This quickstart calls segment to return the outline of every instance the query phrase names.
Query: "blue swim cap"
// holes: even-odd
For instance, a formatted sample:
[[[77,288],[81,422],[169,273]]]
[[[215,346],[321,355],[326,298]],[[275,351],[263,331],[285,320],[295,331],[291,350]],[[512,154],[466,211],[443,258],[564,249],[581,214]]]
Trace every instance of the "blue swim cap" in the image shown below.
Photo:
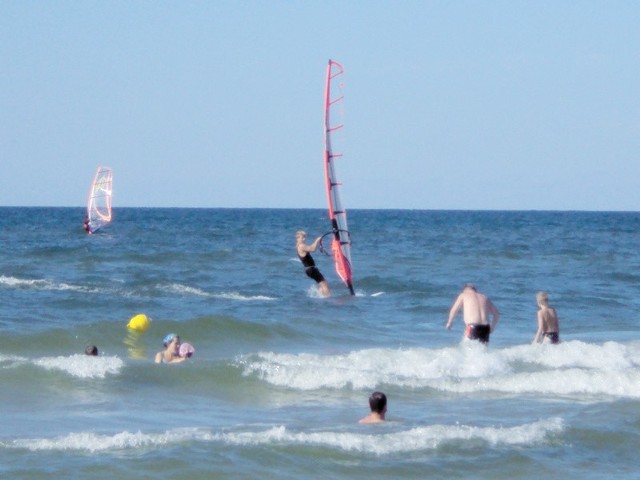
[[[163,340],[163,345],[167,346],[177,335],[173,333],[169,333],[171,334],[166,335]]]

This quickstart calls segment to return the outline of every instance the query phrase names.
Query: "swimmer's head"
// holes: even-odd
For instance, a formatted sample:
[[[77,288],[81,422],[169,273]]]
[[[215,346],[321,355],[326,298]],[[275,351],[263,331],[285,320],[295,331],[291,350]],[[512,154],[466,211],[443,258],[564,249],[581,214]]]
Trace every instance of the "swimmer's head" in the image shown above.
[[[387,399],[384,393],[376,391],[372,393],[369,399],[369,403],[371,411],[381,414],[386,410]]]
[[[466,283],[463,288],[463,290],[468,288],[469,289],[473,290],[474,291],[478,291],[473,283]]]
[[[541,291],[536,294],[536,299],[538,304],[541,305],[548,306],[548,295],[545,291]]]
[[[166,335],[163,340],[163,345],[166,347],[172,342],[174,338],[179,338],[176,334],[172,333],[171,333],[167,335]]]
[[[90,345],[85,348],[85,354],[91,356],[97,356],[98,354],[98,348],[94,345]]]
[[[298,230],[295,235],[297,239],[306,237],[306,232],[302,230]]]

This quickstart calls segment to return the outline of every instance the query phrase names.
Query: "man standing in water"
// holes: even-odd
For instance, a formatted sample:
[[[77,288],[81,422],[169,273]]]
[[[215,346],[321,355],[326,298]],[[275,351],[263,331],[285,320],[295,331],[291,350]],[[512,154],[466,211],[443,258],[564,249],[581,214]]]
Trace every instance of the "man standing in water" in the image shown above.
[[[305,272],[307,276],[316,281],[319,287],[321,295],[325,297],[330,297],[330,290],[328,284],[316,266],[314,261],[309,252],[316,252],[322,237],[318,237],[310,246],[305,243],[306,235],[304,231],[301,230],[296,233],[296,246],[297,254],[305,269]]]
[[[478,340],[482,343],[488,343],[489,339],[490,333],[494,331],[499,319],[499,312],[488,297],[478,292],[475,286],[471,283],[467,283],[455,301],[450,310],[448,320],[446,324],[446,329],[450,330],[453,321],[461,308],[463,309],[463,319],[466,325],[465,332],[465,336],[470,339]],[[493,317],[490,325],[489,323],[489,316]]]

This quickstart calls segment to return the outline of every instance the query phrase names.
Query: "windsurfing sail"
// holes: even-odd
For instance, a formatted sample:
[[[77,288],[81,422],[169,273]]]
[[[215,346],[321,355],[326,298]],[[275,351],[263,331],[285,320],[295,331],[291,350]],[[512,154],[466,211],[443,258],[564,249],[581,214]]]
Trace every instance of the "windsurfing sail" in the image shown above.
[[[87,209],[87,215],[85,221],[85,228],[89,234],[95,232],[110,222],[112,217],[112,209],[111,205],[112,197],[112,172],[110,168],[106,167],[98,167],[96,174],[92,182],[88,198]]]
[[[351,294],[354,295],[352,280],[351,247],[351,241],[347,223],[347,215],[342,203],[340,192],[341,184],[337,181],[335,165],[336,161],[343,158],[343,118],[344,110],[343,77],[344,71],[342,66],[337,62],[329,60],[327,68],[324,111],[325,137],[324,162],[329,214],[332,230],[332,241],[331,245],[337,274],[347,286]]]

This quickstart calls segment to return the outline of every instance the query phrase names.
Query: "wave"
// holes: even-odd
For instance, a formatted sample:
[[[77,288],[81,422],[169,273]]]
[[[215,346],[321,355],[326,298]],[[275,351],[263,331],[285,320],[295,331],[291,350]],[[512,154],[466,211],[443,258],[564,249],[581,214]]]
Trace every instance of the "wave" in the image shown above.
[[[29,289],[53,291],[67,291],[83,293],[101,294],[106,293],[119,295],[126,297],[146,296],[150,293],[148,288],[138,291],[124,288],[124,286],[116,289],[111,287],[107,288],[101,288],[70,284],[65,282],[58,282],[48,279],[23,279],[11,276],[0,275],[0,285],[12,288]],[[176,283],[170,284],[159,284],[155,285],[155,289],[160,292],[188,296],[194,296],[239,301],[270,301],[277,299],[266,295],[245,295],[235,291],[216,293],[210,293],[196,287],[192,287]],[[120,280],[109,280],[112,282],[123,282]]]
[[[479,441],[491,446],[506,445],[530,445],[544,442],[552,434],[559,434],[563,429],[563,422],[559,417],[509,428],[499,427],[482,427],[459,425],[439,425],[416,427],[399,432],[381,433],[327,432],[292,432],[282,425],[262,432],[232,433],[218,435],[226,443],[241,445],[260,445],[269,444],[292,445],[309,445],[326,447],[343,451],[353,451],[378,455],[433,450],[445,445],[475,444]]]
[[[178,283],[173,283],[171,284],[161,284],[157,285],[157,288],[164,291],[181,295],[188,295],[201,297],[222,299],[242,301],[268,301],[275,300],[275,298],[264,295],[244,295],[236,291],[217,293],[210,293],[198,288],[180,284]]]
[[[87,293],[98,293],[100,290],[88,287],[74,285],[62,282],[57,282],[47,279],[22,279],[9,276],[0,275],[0,285],[16,288],[31,288],[40,290],[61,291],[71,291]]]
[[[95,357],[82,354],[76,354],[69,356],[45,357],[34,359],[29,359],[17,356],[0,356],[0,363],[4,366],[33,365],[40,368],[51,371],[60,371],[77,378],[105,378],[108,374],[115,375],[119,373],[124,366],[124,362],[120,358],[113,356],[101,356]]]
[[[556,345],[526,345],[501,349],[487,348],[475,342],[463,342],[459,346],[439,349],[416,348],[404,349],[367,349],[332,355],[305,353],[295,354],[262,352],[238,356],[235,361],[244,376],[252,376],[272,385],[300,390],[337,389],[346,388],[369,390],[389,386],[460,393],[477,392],[497,392],[507,394],[544,394],[566,396],[578,395],[582,397],[586,394],[599,398],[604,397],[640,398],[640,345],[631,343],[627,345],[615,342],[608,342],[602,345],[588,344],[578,341],[571,341]]]
[[[217,442],[230,446],[306,446],[327,448],[339,451],[381,455],[434,450],[444,445],[475,446],[480,442],[489,446],[529,446],[549,441],[565,429],[561,418],[553,418],[512,427],[480,427],[468,425],[442,425],[422,426],[400,431],[387,432],[388,428],[394,428],[393,423],[378,426],[362,426],[358,432],[330,431],[296,432],[281,425],[258,431],[214,432],[205,428],[186,428],[172,429],[161,433],[123,432],[112,435],[103,435],[90,432],[71,433],[65,436],[50,438],[18,439],[2,443],[5,448],[24,449],[36,452],[43,451],[77,451],[90,453],[123,450],[164,448],[189,442]],[[365,428],[368,433],[360,433]]]

